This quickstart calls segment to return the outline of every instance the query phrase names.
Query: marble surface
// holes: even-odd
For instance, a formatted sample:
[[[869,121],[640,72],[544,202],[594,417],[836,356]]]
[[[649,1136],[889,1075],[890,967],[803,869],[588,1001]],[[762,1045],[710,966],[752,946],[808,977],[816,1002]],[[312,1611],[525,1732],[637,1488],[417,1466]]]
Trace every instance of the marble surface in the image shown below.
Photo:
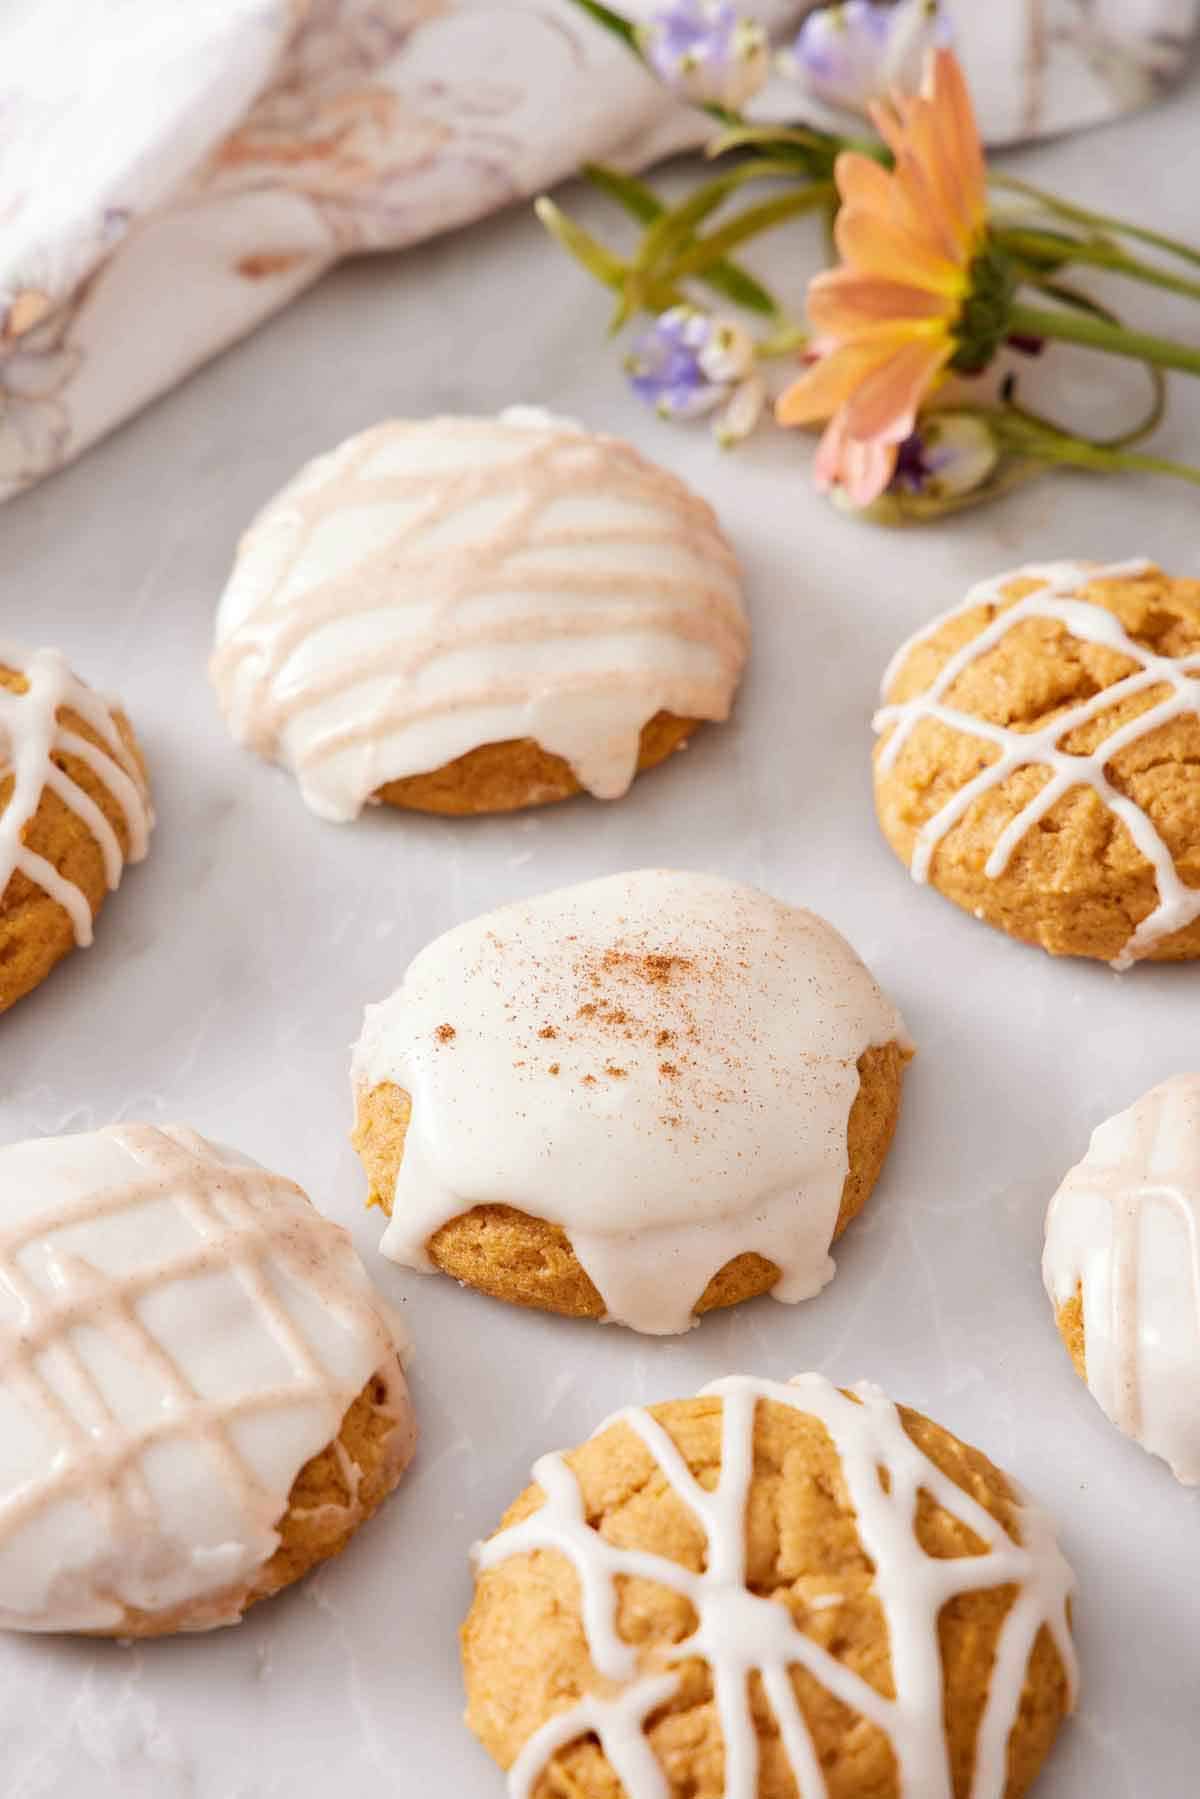
[[[1038,1789],[1057,1799],[1182,1799],[1194,1793],[1199,1650],[1195,1547],[1200,1501],[1110,1428],[1075,1377],[1054,1332],[1038,1271],[1043,1207],[1095,1123],[1171,1072],[1197,1066],[1200,969],[1137,970],[1125,977],[1022,950],[910,883],[877,836],[870,809],[868,721],[879,671],[898,638],[992,570],[1035,556],[1153,554],[1176,572],[1200,576],[1195,493],[1165,484],[1058,478],[941,529],[895,536],[845,522],[809,491],[804,443],[770,435],[723,459],[703,434],[661,427],[624,391],[601,340],[605,303],[519,213],[416,253],[348,268],[80,462],[0,512],[0,630],[62,645],[85,674],[124,695],[150,756],[161,818],[150,856],[103,914],[96,949],[76,956],[0,1025],[0,1131],[5,1139],[128,1118],[183,1119],[292,1175],[352,1230],[369,1265],[410,1321],[423,1445],[404,1488],[344,1557],[231,1632],[140,1647],[14,1637],[0,1643],[0,1766],[5,1799],[313,1799],[336,1788],[368,1799],[489,1798],[503,1783],[462,1727],[455,1633],[470,1598],[466,1546],[493,1525],[539,1451],[576,1441],[620,1403],[683,1394],[726,1371],[871,1377],[982,1446],[1056,1510],[1077,1574],[1085,1698]],[[522,1313],[383,1263],[349,1144],[348,1055],[364,1002],[384,995],[429,935],[511,897],[652,860],[727,871],[825,912],[846,932],[902,1007],[920,1047],[894,1155],[872,1204],[838,1249],[838,1278],[817,1300],[791,1310],[764,1298],[669,1342]],[[227,740],[204,676],[213,607],[242,524],[303,459],[385,414],[496,407],[520,397],[628,434],[716,500],[745,560],[758,644],[736,717],[611,807],[585,802],[514,820],[451,823],[381,814],[342,828],[308,816],[289,778],[246,757]],[[1032,177],[1184,232],[1195,227],[1198,84],[1150,115],[1009,161]],[[1200,444],[1200,388],[1182,382],[1163,448],[1182,456]],[[799,283],[815,247],[802,228],[773,258],[779,276]],[[1138,291],[1131,309],[1185,330],[1187,314]],[[1076,404],[1095,405],[1095,385],[1076,363],[1064,376]]]

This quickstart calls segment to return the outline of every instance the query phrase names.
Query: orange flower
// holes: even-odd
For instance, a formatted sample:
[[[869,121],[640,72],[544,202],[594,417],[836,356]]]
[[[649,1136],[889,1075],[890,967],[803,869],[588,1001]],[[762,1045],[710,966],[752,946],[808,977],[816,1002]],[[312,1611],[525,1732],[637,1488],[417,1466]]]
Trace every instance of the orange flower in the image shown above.
[[[776,415],[782,425],[801,425],[830,419],[817,460],[817,486],[843,485],[854,505],[870,504],[892,479],[899,445],[914,429],[918,408],[957,356],[960,366],[983,366],[963,339],[986,237],[985,165],[969,93],[954,53],[940,49],[929,56],[921,95],[893,94],[890,104],[872,107],[872,118],[895,157],[893,172],[860,153],[842,152],[834,169],[841,202],[835,236],[843,265],[814,277],[808,289],[808,311],[817,333],[817,361],[777,402]],[[988,305],[988,323],[1003,309]],[[984,362],[1000,338],[984,346]]]

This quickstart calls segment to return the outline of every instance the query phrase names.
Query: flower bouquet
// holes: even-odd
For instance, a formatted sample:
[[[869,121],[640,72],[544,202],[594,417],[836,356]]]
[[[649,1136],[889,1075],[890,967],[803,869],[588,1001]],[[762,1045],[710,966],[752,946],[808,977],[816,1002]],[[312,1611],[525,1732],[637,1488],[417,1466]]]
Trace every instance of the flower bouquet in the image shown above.
[[[561,244],[617,296],[614,331],[645,313],[652,319],[625,359],[632,386],[667,419],[712,416],[718,441],[731,445],[757,427],[774,385],[773,417],[783,427],[824,425],[814,466],[815,484],[849,510],[883,522],[904,523],[983,501],[1058,464],[1105,472],[1145,470],[1200,484],[1200,468],[1151,454],[1143,445],[1164,418],[1168,369],[1200,376],[1200,347],[1136,328],[1076,283],[1078,270],[1095,269],[1200,301],[1200,250],[1146,227],[1090,210],[987,167],[968,90],[936,0],[850,0],[809,15],[792,50],[776,61],[829,103],[866,110],[879,138],[840,134],[806,124],[753,123],[742,111],[768,79],[773,61],[764,31],[729,0],[673,0],[639,28],[596,0],[574,0],[677,94],[712,115],[715,132],[706,152],[721,170],[670,207],[649,185],[607,167],[589,166],[585,176],[639,224],[639,239],[625,255],[599,240],[544,196],[537,213]],[[1063,425],[1025,403],[1026,370],[1055,342],[1141,363],[1149,376],[1147,406],[1115,435],[1096,437]],[[750,241],[808,215],[824,224],[838,264],[812,278],[801,318],[735,258]],[[780,387],[770,371],[799,362],[799,373]]]

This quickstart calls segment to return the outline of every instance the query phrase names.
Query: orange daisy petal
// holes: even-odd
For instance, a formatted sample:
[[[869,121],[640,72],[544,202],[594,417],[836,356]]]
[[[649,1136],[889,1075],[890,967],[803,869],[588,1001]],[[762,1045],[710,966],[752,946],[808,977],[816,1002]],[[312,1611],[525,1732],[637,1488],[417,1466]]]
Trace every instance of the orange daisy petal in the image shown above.
[[[921,325],[954,318],[958,304],[953,298],[924,288],[863,273],[851,268],[841,268],[813,278],[808,289],[808,315],[815,328],[836,338],[848,338],[889,325],[907,323]]]
[[[845,403],[846,428],[851,437],[861,440],[879,439],[897,444],[912,432],[918,406],[953,353],[951,342],[910,341],[895,349],[885,362],[861,380]]]
[[[892,478],[898,455],[896,447],[876,442],[860,443],[847,437],[844,415],[839,413],[830,423],[822,437],[814,464],[814,482],[819,492],[827,492],[840,485],[855,506],[867,506],[882,493]]]
[[[865,507],[879,498],[891,481],[898,459],[898,446],[876,442],[866,443],[850,440],[847,444],[843,460],[843,486],[852,504],[857,507]]]
[[[893,174],[873,159],[857,152],[843,151],[836,158],[834,174],[842,204],[856,206],[890,220],[899,227],[910,229],[921,223],[913,212],[908,196]]]
[[[908,136],[908,160],[920,173],[923,187],[929,199],[928,219],[931,227],[953,242],[958,260],[969,250],[974,234],[965,197],[956,172],[952,122],[941,119],[932,107],[923,105],[913,120]],[[945,141],[948,127],[951,141]]]
[[[776,402],[775,417],[784,426],[809,424],[828,418],[852,395],[857,387],[896,353],[896,341],[889,341],[847,344],[835,349],[786,389]]]
[[[969,266],[986,228],[985,166],[967,86],[951,52],[928,60],[924,88],[917,96],[895,93],[869,110],[895,160],[890,172],[860,153],[842,152],[834,171],[842,203],[835,230],[842,267],[815,277],[809,285],[809,314],[821,340],[822,358],[780,398],[775,413],[783,425],[829,420],[817,457],[818,486],[838,485],[860,506],[879,496],[894,473],[898,445],[914,428],[917,410],[954,358],[956,318],[970,282]]]
[[[940,187],[948,205],[952,206],[957,229],[969,244],[975,243],[985,222],[981,183],[982,159],[976,137],[973,148],[965,147],[953,91],[949,91],[930,110],[930,134]],[[973,137],[973,121],[967,120]]]
[[[841,257],[859,270],[906,285],[921,285],[943,294],[961,295],[963,288],[962,265],[938,253],[926,237],[902,230],[863,208],[843,206],[839,211],[835,228],[835,238]]]
[[[876,100],[869,103],[867,109],[868,115],[882,139],[895,156],[899,155],[904,145],[904,130],[903,123],[895,108],[895,95],[891,99]]]
[[[920,234],[935,252],[957,261],[963,260],[968,247],[968,238],[948,213],[937,186],[910,146],[908,137],[897,131],[890,140],[895,166],[892,172],[880,171],[892,186],[893,196],[886,216],[895,218]],[[882,130],[884,117],[877,107],[871,108],[878,129]]]
[[[933,58],[931,71],[934,102],[940,117],[946,119],[948,136],[952,135],[951,161],[962,185],[967,206],[967,217],[972,230],[982,229],[986,216],[986,166],[972,100],[960,65],[952,53],[941,49]]]
[[[955,263],[964,263],[972,250],[972,236],[961,222],[961,202],[955,186],[947,197],[942,178],[922,162],[915,147],[910,144],[896,160],[896,178],[905,191],[910,206],[922,221],[928,234]]]

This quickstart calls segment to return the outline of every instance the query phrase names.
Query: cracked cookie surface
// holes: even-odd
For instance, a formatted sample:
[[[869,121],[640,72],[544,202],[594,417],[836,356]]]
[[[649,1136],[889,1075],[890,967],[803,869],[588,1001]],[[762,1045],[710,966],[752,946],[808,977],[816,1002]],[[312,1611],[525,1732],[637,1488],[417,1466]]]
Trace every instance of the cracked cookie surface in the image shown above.
[[[1001,578],[910,643],[888,671],[876,761],[876,807],[883,834],[901,859],[955,903],[1013,936],[1052,952],[1107,960],[1182,960],[1200,955],[1200,581],[1175,579],[1149,564],[1108,571],[1050,565]]]

